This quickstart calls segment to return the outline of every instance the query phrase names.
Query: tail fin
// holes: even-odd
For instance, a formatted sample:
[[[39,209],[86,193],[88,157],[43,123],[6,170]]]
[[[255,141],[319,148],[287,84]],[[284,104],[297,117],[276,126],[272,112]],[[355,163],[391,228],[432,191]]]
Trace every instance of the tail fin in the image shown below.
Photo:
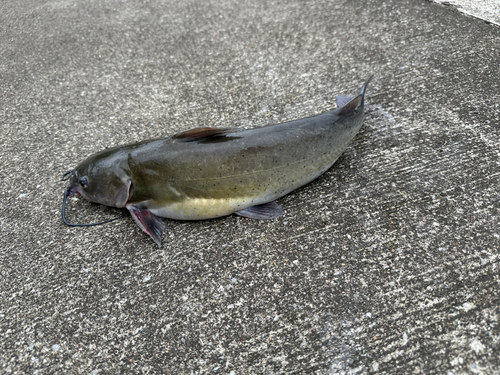
[[[373,76],[374,75],[370,76],[366,82],[362,87],[360,90],[359,94],[361,97],[361,102],[360,104],[361,106],[364,105],[364,99],[365,93],[369,83],[373,77]]]
[[[373,77],[372,75],[361,88],[359,94],[354,98],[343,96],[337,96],[336,99],[337,105],[340,110],[339,115],[348,115],[353,113],[359,107],[364,105],[364,99],[365,93],[369,83]]]

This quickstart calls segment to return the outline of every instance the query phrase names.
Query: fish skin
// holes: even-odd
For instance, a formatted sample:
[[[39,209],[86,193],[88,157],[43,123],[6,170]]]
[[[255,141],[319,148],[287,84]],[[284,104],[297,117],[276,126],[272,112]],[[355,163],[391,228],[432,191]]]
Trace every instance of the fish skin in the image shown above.
[[[347,97],[338,97],[339,108],[316,116],[247,130],[206,128],[192,129],[165,139],[154,139],[108,149],[93,155],[81,163],[71,172],[68,195],[77,195],[93,202],[119,208],[126,207],[138,225],[160,245],[164,226],[159,217],[183,220],[199,220],[220,217],[234,213],[255,218],[272,218],[282,214],[281,207],[270,203],[313,180],[330,168],[351,142],[362,126],[364,115],[364,95],[371,76],[356,97],[349,101]]]

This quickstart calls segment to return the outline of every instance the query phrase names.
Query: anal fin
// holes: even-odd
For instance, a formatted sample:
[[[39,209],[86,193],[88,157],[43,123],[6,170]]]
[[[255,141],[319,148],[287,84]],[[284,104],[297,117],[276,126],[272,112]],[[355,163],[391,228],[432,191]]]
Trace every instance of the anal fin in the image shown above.
[[[245,217],[255,219],[266,219],[268,220],[276,218],[284,214],[282,207],[273,201],[263,204],[249,207],[243,210],[237,211],[236,214]]]
[[[150,211],[146,209],[139,208],[135,206],[127,206],[127,207],[136,223],[142,230],[146,233],[161,247],[161,238],[162,234],[165,229],[165,226],[161,218],[155,215]]]

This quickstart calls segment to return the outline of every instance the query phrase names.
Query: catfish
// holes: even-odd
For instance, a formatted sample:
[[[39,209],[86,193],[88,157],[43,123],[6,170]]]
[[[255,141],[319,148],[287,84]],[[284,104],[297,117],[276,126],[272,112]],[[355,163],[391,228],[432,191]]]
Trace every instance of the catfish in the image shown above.
[[[132,144],[107,149],[92,155],[63,176],[63,180],[70,180],[64,194],[62,214],[64,223],[73,226],[85,226],[101,224],[118,218],[94,224],[72,224],[65,219],[65,205],[68,196],[80,196],[89,201],[117,208],[126,208],[140,228],[161,247],[161,237],[165,227],[162,218],[182,220],[203,220],[234,214],[253,219],[272,219],[283,215],[283,209],[275,201],[318,177],[331,167],[351,142],[361,128],[364,117],[364,97],[371,76],[355,97],[336,96],[337,109],[315,116],[252,129],[202,127],[181,132],[168,138],[147,140]]]

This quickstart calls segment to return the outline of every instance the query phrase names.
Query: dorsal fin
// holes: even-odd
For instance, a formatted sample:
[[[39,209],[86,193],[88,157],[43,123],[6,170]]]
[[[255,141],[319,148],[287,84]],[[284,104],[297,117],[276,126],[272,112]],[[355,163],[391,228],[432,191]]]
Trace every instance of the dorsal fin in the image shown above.
[[[183,142],[199,142],[204,141],[211,138],[224,136],[230,133],[240,131],[236,128],[222,128],[202,127],[188,130],[177,134],[171,138]]]

